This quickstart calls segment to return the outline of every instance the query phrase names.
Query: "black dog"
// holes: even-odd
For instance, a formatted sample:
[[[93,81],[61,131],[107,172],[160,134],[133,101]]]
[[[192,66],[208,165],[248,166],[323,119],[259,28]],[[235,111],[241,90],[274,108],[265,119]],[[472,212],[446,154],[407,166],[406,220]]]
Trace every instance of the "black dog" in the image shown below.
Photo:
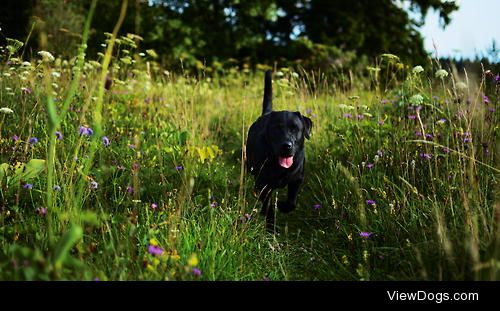
[[[262,115],[250,126],[246,147],[247,169],[256,177],[255,190],[263,204],[261,214],[265,215],[268,229],[274,229],[274,209],[270,203],[271,194],[274,189],[281,188],[288,186],[288,194],[287,201],[278,201],[278,209],[283,212],[289,212],[295,209],[299,189],[304,179],[304,167],[305,163],[304,142],[305,138],[309,139],[313,121],[297,112],[285,111],[272,111],[272,71],[267,71],[265,75],[265,84]]]

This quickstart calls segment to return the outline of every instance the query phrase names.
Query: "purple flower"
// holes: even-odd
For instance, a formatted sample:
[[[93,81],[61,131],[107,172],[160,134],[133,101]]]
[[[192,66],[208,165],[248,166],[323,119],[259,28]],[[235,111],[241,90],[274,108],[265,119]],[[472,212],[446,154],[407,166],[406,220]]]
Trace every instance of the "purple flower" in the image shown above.
[[[245,217],[247,221],[251,219],[251,215],[247,213],[245,213],[244,216]]]
[[[176,166],[176,170],[179,171],[180,171],[184,170],[184,166],[182,165],[178,165],[180,166]]]
[[[158,207],[159,206],[155,203],[153,203],[149,206],[154,210],[156,210]]]
[[[306,112],[306,114],[310,115],[312,113],[312,109],[311,108],[307,108],[305,112]]]
[[[414,120],[418,117],[415,115],[408,115],[408,119],[413,120]]]
[[[132,170],[135,171],[139,170],[140,166],[138,163],[133,163],[132,166]]]
[[[428,134],[425,135],[426,138],[430,140],[434,139],[433,138],[433,135],[428,133]]]
[[[389,103],[389,100],[385,99],[383,99],[379,102],[382,104],[386,104]]]
[[[12,138],[13,141],[16,142],[20,139],[19,138],[17,135],[13,135]]]
[[[374,234],[371,232],[361,232],[359,233],[360,237],[361,237],[365,239],[371,238],[369,237],[372,235]]]
[[[97,277],[93,279],[95,280],[93,281],[97,281],[96,282],[101,280]]]
[[[352,114],[348,113],[346,113],[342,116],[345,118],[349,118],[348,119],[352,118]]]
[[[217,202],[212,202],[210,205],[211,208],[215,208],[217,206]]]
[[[102,142],[106,148],[107,147],[110,145],[110,141],[108,137],[107,136],[103,136],[102,138]]]
[[[377,150],[377,154],[379,157],[383,157],[384,156],[384,152],[381,150]]]
[[[489,104],[490,102],[490,100],[488,96],[487,95],[483,95],[483,99],[484,103]]]
[[[55,135],[57,139],[58,140],[62,140],[63,138],[63,134],[61,132],[57,131],[56,130]]]
[[[58,191],[62,190],[60,189],[62,188],[58,185],[54,185],[56,186],[53,186],[53,190]]]
[[[30,94],[32,93],[32,89],[28,87],[22,87],[21,90],[24,94]]]
[[[488,111],[492,112],[492,113],[496,111],[496,109],[492,107],[488,107]]]
[[[131,149],[135,149],[136,148],[135,144],[130,144],[127,146]]]
[[[45,216],[47,212],[47,208],[37,208],[36,211],[40,216]]]
[[[448,153],[450,152],[450,149],[447,147],[443,147],[442,150],[443,152]]]
[[[135,192],[134,191],[133,187],[129,186],[128,186],[126,191],[131,194],[131,193]]]
[[[152,255],[157,256],[161,256],[164,252],[164,251],[160,246],[150,245],[148,247],[148,252]]]
[[[367,169],[372,169],[374,166],[374,164],[372,163],[367,163],[366,166]]]
[[[383,120],[379,120],[378,123],[380,125],[384,125],[385,121]]]
[[[420,153],[420,157],[428,160],[432,158],[432,154],[426,153]]]
[[[28,141],[30,145],[34,145],[38,143],[40,141],[35,137],[30,137]]]
[[[468,137],[465,137],[463,140],[463,142],[468,143],[468,142],[472,142],[472,138]]]
[[[89,136],[93,135],[93,131],[90,127],[84,126],[80,126],[79,133],[80,131],[80,135]]]
[[[364,119],[364,115],[360,114],[358,114],[357,117],[358,120],[360,120]]]
[[[202,273],[200,269],[196,267],[195,266],[192,270],[193,275],[197,277],[200,277]]]
[[[316,210],[322,209],[321,208],[321,204],[316,204],[312,206],[314,207],[313,208]]]
[[[33,184],[32,184],[27,183],[23,185],[23,188],[26,189],[31,190],[33,188]]]
[[[448,119],[442,118],[437,121],[437,122],[442,124],[448,121],[446,120]]]
[[[90,188],[93,189],[97,189],[98,187],[98,183],[94,181],[91,181],[90,184]]]
[[[497,82],[500,82],[500,74],[497,74],[495,78],[496,83]]]
[[[420,137],[422,136],[422,132],[418,131],[416,131],[415,134],[415,136]]]
[[[366,204],[369,205],[374,205],[377,203],[373,200],[366,200]]]

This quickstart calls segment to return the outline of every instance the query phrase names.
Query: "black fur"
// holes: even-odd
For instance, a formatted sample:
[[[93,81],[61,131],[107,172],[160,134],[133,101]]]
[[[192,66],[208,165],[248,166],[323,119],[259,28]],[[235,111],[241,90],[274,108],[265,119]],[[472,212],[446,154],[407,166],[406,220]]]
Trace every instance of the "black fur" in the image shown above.
[[[261,212],[265,216],[268,229],[274,229],[274,206],[269,203],[273,189],[282,188],[288,185],[288,196],[286,201],[279,201],[277,205],[280,212],[290,212],[296,208],[297,196],[304,179],[304,167],[305,163],[304,140],[309,139],[312,127],[312,121],[298,112],[284,111],[272,111],[272,71],[267,71],[265,77],[265,83],[262,115],[253,123],[249,130],[246,147],[247,168],[255,177],[255,190],[263,204]],[[282,159],[289,159],[293,156],[293,163],[287,168],[290,162]]]

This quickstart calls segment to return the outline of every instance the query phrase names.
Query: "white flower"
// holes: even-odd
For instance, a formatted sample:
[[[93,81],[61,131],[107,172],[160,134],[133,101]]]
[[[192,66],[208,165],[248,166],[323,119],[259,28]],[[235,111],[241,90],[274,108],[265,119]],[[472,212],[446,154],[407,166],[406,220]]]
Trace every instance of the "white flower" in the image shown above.
[[[9,114],[13,113],[13,110],[7,107],[2,107],[1,109],[0,107],[0,112],[5,114]]]
[[[24,63],[23,61],[21,65],[26,67],[30,67],[31,65],[31,63],[26,61],[24,61]]]
[[[414,74],[418,74],[424,71],[424,68],[422,66],[418,65],[419,66],[415,66],[412,70],[412,71]]]
[[[424,99],[422,95],[418,94],[414,95],[413,95],[409,100],[411,104],[416,105],[421,105],[423,103]]]
[[[40,52],[36,53],[42,57],[44,61],[48,61],[51,62],[55,60],[54,56],[49,52],[47,51],[38,51]]]
[[[442,79],[448,76],[448,72],[445,70],[441,69],[437,71],[436,72],[435,74],[436,78],[440,78]]]
[[[55,71],[54,71],[51,73],[54,78],[60,78],[61,74],[59,72]]]

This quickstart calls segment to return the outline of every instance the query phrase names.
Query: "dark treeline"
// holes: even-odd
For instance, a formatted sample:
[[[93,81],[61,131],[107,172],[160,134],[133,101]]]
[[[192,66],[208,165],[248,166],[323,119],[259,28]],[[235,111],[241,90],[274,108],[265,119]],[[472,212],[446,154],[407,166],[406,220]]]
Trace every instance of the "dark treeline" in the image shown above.
[[[164,64],[172,66],[182,60],[183,66],[199,67],[206,64],[215,67],[230,62],[253,64],[265,64],[297,62],[306,67],[323,68],[354,63],[363,58],[372,59],[382,53],[397,54],[406,64],[425,64],[428,56],[423,47],[423,40],[417,28],[422,22],[429,9],[437,10],[444,25],[450,22],[450,14],[457,9],[456,3],[437,0],[264,0],[129,0],[126,19],[119,34],[133,33],[143,38],[139,44],[142,50],[154,49]],[[37,49],[43,48],[64,56],[73,56],[80,38],[82,26],[92,0],[73,1],[69,0],[5,0],[0,2],[0,25],[3,36],[24,41],[33,28],[25,57],[29,57]],[[94,55],[103,49],[101,45],[106,39],[105,32],[111,32],[118,18],[121,0],[98,1],[96,14],[92,23],[92,33],[89,44],[89,54]],[[420,13],[421,20],[411,19],[407,9]]]

